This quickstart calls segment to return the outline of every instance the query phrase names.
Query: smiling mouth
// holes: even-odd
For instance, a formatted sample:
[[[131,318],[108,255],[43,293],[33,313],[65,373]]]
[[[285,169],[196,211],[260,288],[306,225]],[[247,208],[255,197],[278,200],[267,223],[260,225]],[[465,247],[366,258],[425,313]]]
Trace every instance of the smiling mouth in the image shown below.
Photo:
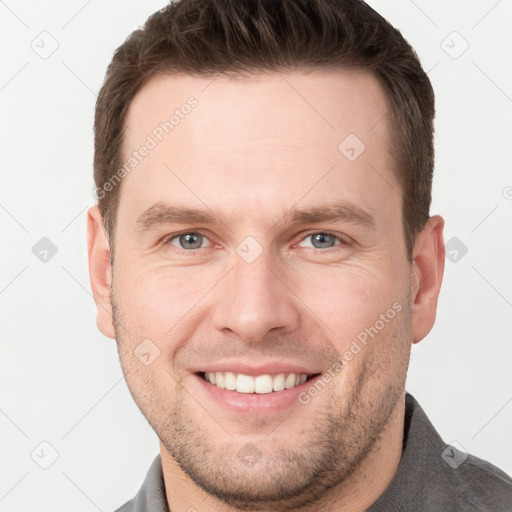
[[[292,373],[281,373],[272,375],[268,374],[253,376],[230,372],[200,372],[196,373],[207,382],[219,388],[246,394],[266,394],[275,392],[279,392],[299,386],[310,380],[320,374]]]

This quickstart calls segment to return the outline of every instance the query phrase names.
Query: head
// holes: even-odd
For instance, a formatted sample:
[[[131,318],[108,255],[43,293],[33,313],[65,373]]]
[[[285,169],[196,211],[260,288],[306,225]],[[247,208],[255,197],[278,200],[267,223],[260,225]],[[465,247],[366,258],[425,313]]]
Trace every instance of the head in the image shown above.
[[[97,101],[95,124],[95,179],[99,205],[89,211],[89,252],[91,279],[101,332],[117,340],[121,363],[132,395],[160,439],[170,459],[205,492],[239,508],[309,504],[354,473],[394,424],[398,426],[411,344],[424,338],[433,325],[444,265],[441,217],[429,217],[434,156],[433,143],[434,93],[415,53],[398,31],[361,0],[181,0],[156,13],[116,51]],[[295,388],[265,394],[224,391],[206,381],[214,371],[246,375],[304,373],[309,380]]]

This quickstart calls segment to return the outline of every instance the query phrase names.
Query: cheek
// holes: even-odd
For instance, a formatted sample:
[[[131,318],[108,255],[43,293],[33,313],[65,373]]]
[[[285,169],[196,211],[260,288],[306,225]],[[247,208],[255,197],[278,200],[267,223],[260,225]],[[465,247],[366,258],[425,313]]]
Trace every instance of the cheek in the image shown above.
[[[304,302],[311,314],[318,319],[319,326],[328,328],[326,332],[340,354],[349,348],[353,340],[358,339],[363,342],[378,338],[374,333],[383,334],[390,331],[390,327],[395,321],[404,307],[403,300],[403,284],[399,279],[390,277],[386,272],[371,272],[361,267],[338,266],[316,269],[313,275],[302,274],[295,277],[293,289],[297,295]]]
[[[313,322],[323,331],[345,363],[356,359],[359,363],[349,365],[353,368],[357,367],[374,352],[389,349],[403,320],[405,309],[403,283],[398,276],[390,276],[388,272],[374,271],[375,267],[349,266],[326,267],[315,271],[314,276],[301,275],[292,288],[307,306],[308,310],[305,314],[313,318]]]
[[[148,267],[141,270],[127,267],[115,276],[116,294],[120,309],[127,325],[127,329],[139,339],[148,338],[157,342],[167,339],[173,334],[181,331],[199,309],[198,304],[203,297],[212,289],[222,276],[212,269],[199,272],[197,268],[185,267],[164,268],[160,267]]]

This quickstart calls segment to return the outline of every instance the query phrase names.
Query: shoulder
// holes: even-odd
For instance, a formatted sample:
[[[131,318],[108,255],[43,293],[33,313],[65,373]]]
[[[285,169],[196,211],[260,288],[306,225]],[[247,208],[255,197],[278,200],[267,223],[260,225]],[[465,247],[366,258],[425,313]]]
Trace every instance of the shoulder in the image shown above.
[[[160,455],[157,455],[153,461],[147,473],[143,483],[136,496],[114,512],[169,512],[166,502],[166,495]]]
[[[512,512],[512,479],[504,472],[490,463],[460,450],[456,447],[445,443],[415,399],[407,393],[404,429],[404,444],[401,460],[394,478],[384,493],[369,510],[373,512],[402,512],[414,510],[425,512]]]
[[[135,498],[127,502],[119,508],[114,511],[116,512],[134,512],[135,510]]]
[[[512,508],[512,479],[503,471],[487,461],[460,450],[455,446],[446,444],[432,425],[419,405],[413,398],[409,397],[409,405],[413,411],[414,432],[411,434],[416,437],[411,443],[423,443],[425,452],[416,448],[415,453],[423,463],[423,477],[426,481],[425,493],[430,494],[429,499],[435,501],[442,496],[446,511],[511,512]]]
[[[505,472],[488,462],[472,455],[458,452],[462,462],[457,468],[448,467],[444,468],[444,473],[452,488],[456,493],[461,506],[464,505],[466,510],[501,512],[512,511],[512,480]],[[450,452],[455,452],[455,448],[447,447]]]

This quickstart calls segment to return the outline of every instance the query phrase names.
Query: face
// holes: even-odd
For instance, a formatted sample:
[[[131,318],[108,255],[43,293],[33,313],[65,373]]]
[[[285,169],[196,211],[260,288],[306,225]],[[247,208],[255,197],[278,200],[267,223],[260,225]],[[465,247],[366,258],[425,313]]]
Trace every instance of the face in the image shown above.
[[[242,80],[170,76],[154,77],[133,100],[127,118],[126,159],[135,158],[123,181],[117,218],[112,286],[112,319],[103,310],[98,325],[106,335],[115,335],[126,380],[135,401],[160,438],[169,461],[210,494],[240,509],[255,509],[274,504],[299,505],[317,500],[327,489],[346,479],[370,452],[390,421],[403,394],[411,343],[423,336],[414,330],[414,298],[419,285],[407,261],[402,224],[402,200],[390,149],[390,120],[384,92],[370,73],[351,71],[316,71],[269,74]]]

